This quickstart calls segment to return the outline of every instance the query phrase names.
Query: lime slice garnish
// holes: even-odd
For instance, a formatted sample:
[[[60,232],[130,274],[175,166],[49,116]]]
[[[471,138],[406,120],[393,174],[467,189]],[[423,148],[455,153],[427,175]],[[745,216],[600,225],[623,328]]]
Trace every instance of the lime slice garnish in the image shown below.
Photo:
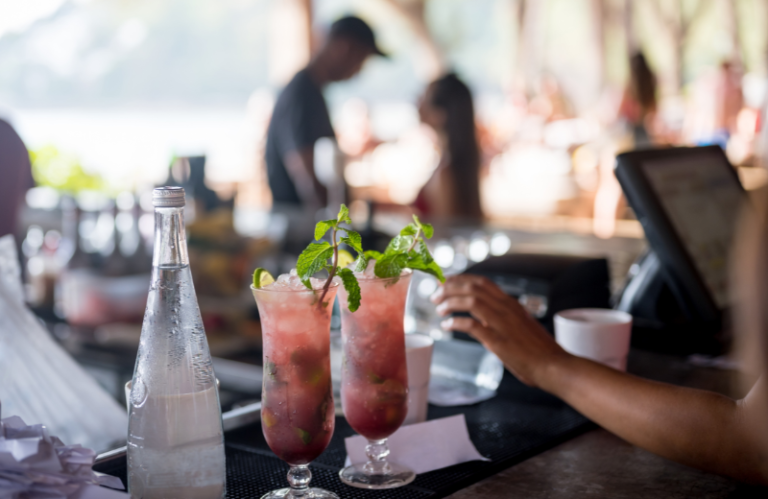
[[[253,274],[253,286],[258,289],[262,288],[270,284],[275,282],[274,277],[266,270],[262,268],[257,268]]]
[[[340,249],[338,253],[338,267],[345,268],[354,262],[355,258],[346,250]]]

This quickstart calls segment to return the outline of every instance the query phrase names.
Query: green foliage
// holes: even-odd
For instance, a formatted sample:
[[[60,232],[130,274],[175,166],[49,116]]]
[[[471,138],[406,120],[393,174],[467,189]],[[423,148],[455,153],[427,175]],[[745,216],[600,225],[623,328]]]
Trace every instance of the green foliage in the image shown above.
[[[33,176],[37,185],[49,187],[65,192],[73,194],[86,190],[104,190],[105,184],[102,178],[98,175],[86,172],[76,157],[72,155],[60,152],[56,147],[49,145],[29,152]]]

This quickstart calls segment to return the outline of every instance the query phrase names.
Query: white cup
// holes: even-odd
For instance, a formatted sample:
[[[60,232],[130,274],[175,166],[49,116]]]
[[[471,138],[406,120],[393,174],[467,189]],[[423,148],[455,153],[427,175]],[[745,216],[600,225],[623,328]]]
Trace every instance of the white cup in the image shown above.
[[[406,358],[408,373],[409,397],[408,413],[403,424],[407,425],[426,421],[429,389],[430,370],[434,340],[427,335],[419,334],[406,334],[405,338],[406,350]]]
[[[586,308],[562,311],[556,314],[554,320],[556,341],[565,350],[574,355],[587,358],[607,365],[621,371],[626,371],[626,364],[630,341],[632,321],[632,316],[625,312],[607,309],[590,309]]]

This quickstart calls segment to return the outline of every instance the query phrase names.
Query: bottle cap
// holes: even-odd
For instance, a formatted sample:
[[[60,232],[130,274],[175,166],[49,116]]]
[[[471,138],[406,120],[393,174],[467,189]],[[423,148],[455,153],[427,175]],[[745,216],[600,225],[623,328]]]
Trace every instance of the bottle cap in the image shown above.
[[[181,187],[167,186],[154,189],[152,198],[154,207],[185,207],[185,190]]]

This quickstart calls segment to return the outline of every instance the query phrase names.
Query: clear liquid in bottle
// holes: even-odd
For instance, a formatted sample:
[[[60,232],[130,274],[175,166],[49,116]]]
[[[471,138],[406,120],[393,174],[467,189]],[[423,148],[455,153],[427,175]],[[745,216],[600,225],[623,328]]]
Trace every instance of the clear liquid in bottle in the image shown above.
[[[224,497],[226,472],[220,404],[212,362],[196,298],[189,266],[183,222],[184,191],[180,188],[166,187],[154,190],[156,233],[151,285],[143,325],[130,398],[128,442],[127,448],[129,492],[134,499],[184,498],[189,499],[218,499]]]

